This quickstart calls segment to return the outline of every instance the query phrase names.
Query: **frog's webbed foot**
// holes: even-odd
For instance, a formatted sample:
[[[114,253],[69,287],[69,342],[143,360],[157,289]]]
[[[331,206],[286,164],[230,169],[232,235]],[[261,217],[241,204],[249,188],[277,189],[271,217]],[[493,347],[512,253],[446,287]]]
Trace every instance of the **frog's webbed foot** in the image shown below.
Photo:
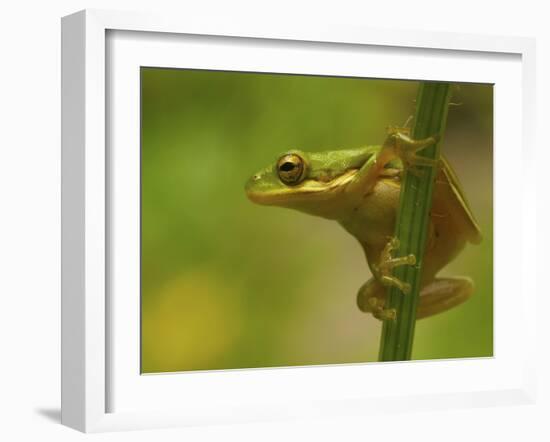
[[[437,278],[421,289],[416,319],[422,319],[446,311],[461,304],[470,298],[474,290],[474,284],[470,278],[462,277],[456,277],[452,278]],[[396,309],[385,308],[386,302],[387,292],[384,286],[376,279],[372,278],[364,284],[359,290],[357,297],[357,304],[361,312],[370,313],[376,318],[380,320],[392,320],[396,318]]]
[[[410,284],[404,282],[392,275],[392,268],[404,265],[416,265],[416,258],[412,253],[406,256],[393,258],[392,253],[393,251],[399,248],[399,240],[396,238],[391,238],[382,251],[380,256],[380,260],[378,264],[373,266],[376,278],[380,281],[381,284],[387,287],[392,286],[396,287],[405,294],[410,293],[411,288]]]
[[[392,320],[396,319],[396,310],[392,308],[390,309],[385,308],[386,298],[385,290],[376,279],[372,278],[364,284],[359,290],[357,297],[357,305],[362,312],[371,313],[376,318],[380,320]]]
[[[438,142],[440,137],[436,134],[427,138],[418,140],[413,139],[409,136],[410,130],[409,128],[388,127],[387,131],[388,135],[383,145],[383,149],[391,151],[402,160],[404,166],[415,173],[419,173],[418,169],[413,169],[419,166],[434,167],[438,165],[439,161],[417,155],[418,151]]]

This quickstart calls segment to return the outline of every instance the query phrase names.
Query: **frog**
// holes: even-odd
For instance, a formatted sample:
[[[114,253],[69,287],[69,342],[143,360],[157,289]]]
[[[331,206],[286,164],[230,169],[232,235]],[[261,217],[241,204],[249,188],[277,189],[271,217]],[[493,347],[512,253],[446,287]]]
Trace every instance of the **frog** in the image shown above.
[[[314,152],[292,149],[280,154],[274,162],[251,176],[245,184],[245,194],[255,204],[291,209],[310,215],[335,221],[356,239],[362,248],[372,277],[359,288],[356,299],[359,310],[381,321],[396,319],[396,310],[387,307],[387,288],[395,285],[405,296],[410,293],[411,287],[393,275],[393,269],[398,266],[415,265],[422,261],[417,319],[429,317],[460,305],[469,299],[474,292],[474,281],[468,276],[439,277],[438,273],[461,253],[467,244],[479,244],[482,240],[482,234],[457,175],[444,155],[435,161],[420,155],[420,151],[440,141],[438,134],[422,139],[412,139],[409,128],[388,126],[386,137],[381,144]],[[394,236],[401,187],[405,173],[422,173],[425,167],[436,168],[424,255],[420,261],[415,255],[395,256],[400,242]]]

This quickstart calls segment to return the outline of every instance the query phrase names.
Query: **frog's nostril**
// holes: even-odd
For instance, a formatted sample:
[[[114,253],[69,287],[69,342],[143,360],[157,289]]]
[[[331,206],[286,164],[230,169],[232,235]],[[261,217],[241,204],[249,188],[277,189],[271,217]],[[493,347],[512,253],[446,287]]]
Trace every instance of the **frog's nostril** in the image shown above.
[[[254,181],[258,181],[260,179],[260,175],[254,175],[253,178]]]

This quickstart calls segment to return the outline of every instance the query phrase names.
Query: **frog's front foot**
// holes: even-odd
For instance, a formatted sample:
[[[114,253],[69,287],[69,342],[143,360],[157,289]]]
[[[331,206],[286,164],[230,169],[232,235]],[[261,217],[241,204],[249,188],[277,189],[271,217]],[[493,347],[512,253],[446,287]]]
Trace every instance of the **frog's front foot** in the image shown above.
[[[436,160],[417,155],[418,151],[423,149],[438,142],[440,138],[438,134],[433,135],[427,138],[418,140],[412,139],[409,135],[409,130],[406,128],[396,128],[392,127],[388,129],[388,135],[383,147],[393,151],[395,155],[401,159],[405,167],[409,169],[415,168],[419,166],[434,167],[440,163]]]
[[[386,287],[392,286],[396,287],[405,294],[410,293],[411,289],[410,284],[404,282],[392,275],[393,268],[404,265],[416,265],[416,258],[412,253],[406,256],[393,258],[392,253],[393,251],[399,248],[399,240],[396,238],[391,238],[384,248],[381,253],[379,264],[373,266],[378,280]]]

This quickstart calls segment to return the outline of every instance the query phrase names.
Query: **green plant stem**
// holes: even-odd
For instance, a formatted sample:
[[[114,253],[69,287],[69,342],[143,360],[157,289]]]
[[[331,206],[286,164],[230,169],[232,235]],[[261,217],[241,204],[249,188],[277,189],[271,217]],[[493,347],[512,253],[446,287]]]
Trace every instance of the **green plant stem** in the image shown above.
[[[394,256],[416,255],[417,265],[406,265],[395,268],[393,274],[401,280],[410,284],[411,292],[406,295],[397,288],[393,287],[388,288],[387,308],[395,308],[397,319],[384,321],[381,338],[379,361],[411,360],[412,350],[424,252],[428,229],[434,180],[437,172],[437,167],[415,167],[413,171],[405,169],[400,194],[400,200],[395,229],[395,236],[400,240],[400,246]],[[434,82],[422,82],[419,86],[412,138],[423,139],[436,134],[440,137],[437,143],[420,151],[418,155],[439,160],[439,149],[445,128],[450,97],[451,87],[450,83]]]

